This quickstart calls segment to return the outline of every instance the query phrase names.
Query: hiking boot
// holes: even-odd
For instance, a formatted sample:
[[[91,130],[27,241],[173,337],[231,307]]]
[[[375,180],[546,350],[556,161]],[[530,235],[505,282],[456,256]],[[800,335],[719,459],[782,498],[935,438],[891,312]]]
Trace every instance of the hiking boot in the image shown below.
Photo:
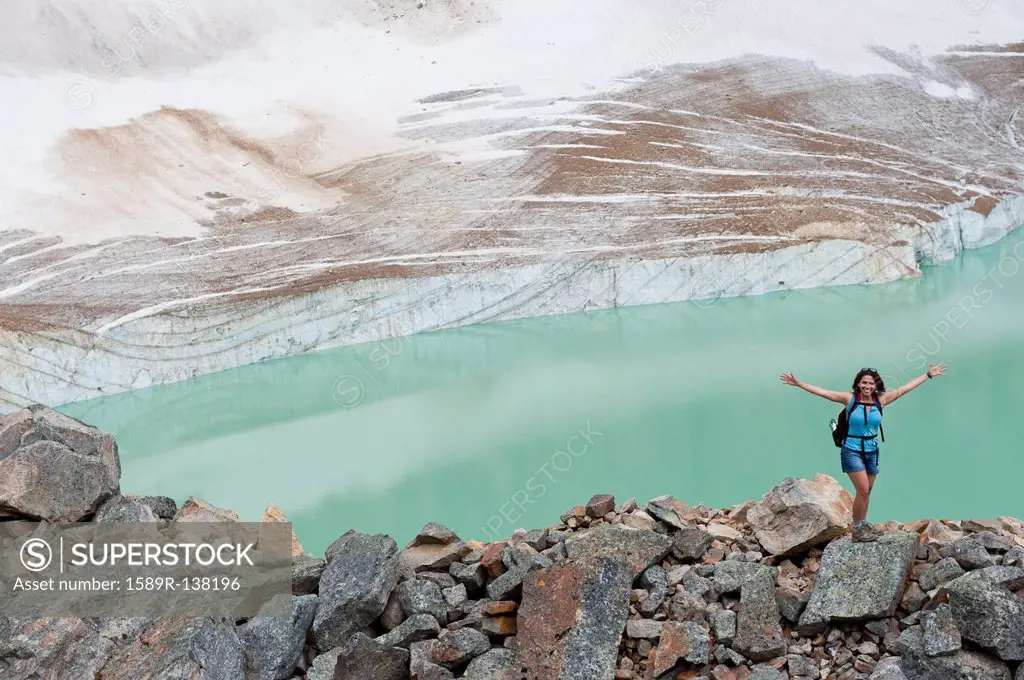
[[[859,524],[854,524],[852,532],[852,540],[855,542],[868,542],[876,540],[881,537],[883,533],[871,524],[865,521]]]

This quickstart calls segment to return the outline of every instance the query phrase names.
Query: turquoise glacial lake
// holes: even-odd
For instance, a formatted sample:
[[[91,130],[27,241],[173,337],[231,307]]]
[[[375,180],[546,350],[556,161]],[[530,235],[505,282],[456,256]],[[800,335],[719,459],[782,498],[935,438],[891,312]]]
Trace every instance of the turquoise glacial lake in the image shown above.
[[[859,367],[878,368],[890,389],[927,371],[928,360],[947,363],[946,376],[927,382],[886,409],[881,464],[868,520],[1024,516],[1024,451],[1019,424],[1024,400],[1024,236],[1019,230],[996,245],[962,254],[952,263],[923,267],[923,277],[887,284],[801,290],[759,296],[636,307],[459,328],[270,361],[168,385],[62,406],[60,410],[115,434],[123,460],[122,492],[170,495],[180,503],[190,495],[236,510],[243,520],[256,521],[270,502],[283,508],[307,551],[318,553],[345,530],[388,534],[404,545],[427,520],[446,524],[466,539],[488,540],[557,522],[559,513],[599,492],[643,502],[661,494],[720,507],[758,497],[783,478],[830,474],[852,491],[827,428],[840,406],[779,382],[782,371],[827,389],[849,389]]]

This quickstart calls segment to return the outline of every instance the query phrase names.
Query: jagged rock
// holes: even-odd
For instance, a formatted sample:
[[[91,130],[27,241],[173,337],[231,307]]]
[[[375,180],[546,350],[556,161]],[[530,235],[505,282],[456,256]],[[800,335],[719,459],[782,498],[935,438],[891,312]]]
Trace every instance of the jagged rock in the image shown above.
[[[710,601],[717,599],[718,592],[712,580],[699,576],[691,570],[685,573],[682,579],[682,584],[685,590],[689,592],[702,597]]]
[[[140,502],[148,506],[158,518],[166,520],[172,520],[177,512],[177,505],[174,499],[166,496],[136,496],[128,495],[126,497]]]
[[[478,657],[470,661],[463,676],[464,680],[517,680],[518,676],[516,672],[516,655],[512,650],[495,648],[490,650]]]
[[[290,598],[291,616],[287,618],[275,616],[269,617],[254,617],[236,629],[246,662],[246,680],[285,680],[291,677],[299,661],[307,634],[312,623],[318,600],[316,594]]]
[[[703,621],[705,617],[705,613],[707,604],[703,598],[693,593],[684,590],[676,593],[672,598],[669,605],[670,616],[673,620],[680,621]]]
[[[275,504],[271,503],[265,510],[259,522],[265,523],[278,522],[285,523],[289,522],[282,509]],[[298,539],[293,527],[291,530],[291,557],[297,558],[305,554],[305,553]]]
[[[854,621],[889,617],[895,612],[920,540],[917,534],[908,532],[887,533],[873,542],[852,542],[847,539],[833,541],[824,551],[813,591],[799,622],[801,632],[820,632],[829,621]]]
[[[239,521],[239,517],[234,510],[219,508],[195,497],[189,497],[177,511],[174,517],[174,522],[197,522],[202,523],[235,522]]]
[[[647,639],[657,639],[661,634],[663,622],[649,619],[631,619],[626,622],[626,636],[630,638]]]
[[[791,678],[801,678],[816,679],[820,677],[819,667],[810,660],[805,657],[798,654],[791,653],[786,657],[788,672]]]
[[[716,639],[727,645],[731,645],[735,637],[737,623],[737,617],[735,612],[727,609],[723,609],[714,613],[711,618],[712,625],[714,630]]]
[[[999,566],[997,565],[983,568],[974,572],[978,576],[1012,591],[1016,591],[1024,587],[1024,569],[1010,566]]]
[[[648,502],[644,509],[651,516],[669,525],[678,529],[686,528],[688,524],[694,522],[685,503],[669,496],[661,496]]]
[[[985,547],[988,551],[1006,552],[1015,547],[1015,543],[991,531],[987,530],[975,534],[974,538]]]
[[[466,586],[461,584],[447,588],[443,588],[441,592],[448,610],[461,604],[467,600],[468,596]]]
[[[714,535],[697,527],[686,527],[677,532],[673,539],[672,552],[680,560],[698,561],[711,545],[714,540]]]
[[[107,663],[115,648],[115,642],[101,634],[93,623],[76,618],[62,618],[17,620],[0,617],[0,677],[12,679],[37,678],[44,680],[69,678],[94,678]]]
[[[615,504],[613,496],[606,494],[598,494],[593,496],[586,505],[586,514],[591,517],[596,518],[600,518],[610,512],[614,512]]]
[[[292,594],[297,595],[303,595],[315,593],[318,588],[320,578],[327,564],[324,559],[306,555],[294,558],[292,569]]]
[[[326,652],[316,655],[310,667],[307,671],[305,680],[334,680],[336,667],[338,662],[338,656],[344,648],[340,646]]]
[[[908,680],[901,667],[899,657],[889,657],[879,661],[868,680]]]
[[[405,619],[406,615],[400,603],[397,592],[393,590],[390,595],[384,609],[380,615],[379,622],[387,631],[391,631],[402,623]]]
[[[744,584],[750,581],[766,578],[774,583],[778,576],[778,568],[754,563],[731,561],[724,561],[714,564],[714,575],[712,580],[716,590],[720,594],[728,594],[738,592]]]
[[[1004,558],[1003,565],[1008,566],[1013,566],[1024,567],[1024,547],[1020,547],[1019,546],[1008,551]]]
[[[630,587],[635,575],[625,556],[590,554],[556,566],[546,572],[530,573],[523,583],[523,595],[518,616],[518,637],[522,668],[529,672],[531,678],[573,680],[611,677],[614,672],[620,640],[628,617]]]
[[[424,661],[416,665],[416,669],[411,673],[411,680],[451,680],[455,678],[454,673],[448,669],[428,661]]]
[[[719,523],[709,523],[706,527],[706,531],[711,534],[714,538],[720,539],[724,539],[728,541],[739,541],[743,539],[743,534],[737,530],[727,525]]]
[[[116,495],[105,501],[96,511],[93,521],[97,523],[122,523],[155,522],[159,519],[149,506],[135,499],[119,495]]]
[[[429,543],[418,545],[412,545],[401,550],[400,557],[402,571],[410,570],[415,571],[447,569],[452,564],[457,562],[470,552],[470,548],[463,542],[459,541],[452,543],[445,544],[439,543]]]
[[[747,675],[747,680],[785,680],[785,676],[778,670],[770,666],[764,665],[757,665],[752,667],[748,676]]]
[[[338,654],[334,677],[346,680],[405,680],[409,678],[410,652],[400,648],[383,646],[362,632],[358,632],[349,637]]]
[[[479,629],[483,633],[491,637],[503,637],[517,634],[517,618],[514,616],[497,616],[495,617],[485,617],[481,619]]]
[[[645,511],[636,509],[622,517],[622,523],[629,528],[652,531],[656,528],[658,522]]]
[[[699,665],[707,664],[710,659],[710,639],[708,629],[700,624],[690,621],[684,622],[666,622],[662,629],[660,641],[655,651],[653,668],[655,677],[662,675],[676,664],[680,658],[692,664]]]
[[[503,552],[509,559],[512,566],[506,571],[488,584],[486,588],[487,596],[493,600],[500,600],[507,599],[519,590],[526,575],[533,571],[546,568],[552,566],[552,561],[538,554],[534,555],[527,554],[513,548],[508,548]]]
[[[446,545],[460,541],[458,535],[446,526],[433,522],[429,522],[424,525],[410,544],[410,546],[418,545],[437,544]]]
[[[968,573],[948,584],[949,602],[956,627],[964,638],[992,651],[1003,660],[1024,660],[1024,599],[993,583],[978,573]]]
[[[982,544],[972,537],[964,537],[954,541],[940,550],[940,556],[954,558],[960,566],[967,570],[980,569],[995,564],[994,560]]]
[[[232,622],[209,619],[157,619],[139,635],[120,648],[103,668],[101,676],[104,680],[137,680],[141,678],[198,678],[213,680],[236,680],[243,677],[245,665],[242,645]],[[69,677],[92,677],[88,676],[64,676]]]
[[[317,648],[324,651],[348,641],[352,634],[370,624],[382,614],[389,597],[399,578],[399,565],[396,542],[389,537],[381,535],[367,535],[349,531],[333,543],[334,550],[330,552],[327,565],[320,579],[319,590],[320,601],[312,628]]]
[[[931,656],[946,655],[954,653],[961,648],[961,636],[954,621],[951,608],[948,604],[941,604],[933,611],[925,613],[922,619],[923,647],[926,655]]]
[[[918,625],[904,630],[899,639],[899,647],[902,658],[901,667],[908,680],[1011,680],[1010,671],[1005,662],[984,654],[963,650],[947,656],[929,656],[924,652],[923,633]]]
[[[443,626],[447,621],[447,614],[448,606],[439,587],[434,582],[418,579],[400,582],[395,589],[399,603],[407,617],[416,614],[429,614]]]
[[[921,589],[917,583],[911,582],[905,591],[903,596],[900,601],[900,605],[909,612],[914,612],[920,610],[924,604],[929,600],[928,595]]]
[[[433,638],[439,634],[441,629],[437,619],[429,614],[418,613],[412,615],[399,625],[395,627],[385,634],[376,638],[376,642],[385,647],[406,647],[411,643]]]
[[[786,653],[786,646],[781,626],[779,609],[775,599],[775,581],[767,572],[761,575],[746,581],[741,588],[740,606],[737,618],[737,632],[731,647],[754,661],[764,661]]]
[[[660,565],[654,565],[645,570],[640,579],[640,586],[649,590],[649,596],[641,603],[639,608],[641,613],[645,615],[651,615],[657,612],[666,597],[668,585],[665,571]]]
[[[776,601],[778,604],[781,615],[788,621],[796,624],[810,597],[810,593],[801,591],[798,587],[791,583],[783,581],[776,590]]]
[[[788,478],[766,493],[747,513],[747,520],[754,529],[757,539],[770,555],[785,555],[806,550],[841,536],[849,526],[852,519],[853,497],[835,479],[823,474],[818,474],[811,480]]]
[[[672,539],[656,532],[632,529],[619,525],[601,525],[593,529],[571,536],[565,543],[569,559],[574,560],[591,557],[614,556],[624,558],[631,569],[634,580],[652,565],[659,562],[668,554],[672,547]]]
[[[57,440],[43,440],[19,447],[5,455],[0,450],[0,510],[19,516],[50,522],[77,522],[90,515],[105,501],[120,492],[119,479],[120,471],[116,445],[110,435],[101,435],[95,430],[95,441],[81,442],[80,433],[62,438],[66,441],[77,444],[80,448],[74,449]]]
[[[430,650],[430,661],[450,669],[456,668],[463,665],[470,660],[483,654],[490,649],[490,642],[488,637],[480,631],[470,628],[463,628],[455,631],[447,631],[435,641]]]
[[[484,569],[480,563],[464,564],[460,562],[453,562],[449,568],[449,572],[457,581],[465,586],[468,592],[473,593],[478,592],[483,586],[486,579]]]
[[[922,573],[919,579],[920,588],[926,591],[930,591],[938,586],[943,585],[961,576],[965,573],[963,569],[953,557],[948,557],[942,559],[934,564],[927,570]]]

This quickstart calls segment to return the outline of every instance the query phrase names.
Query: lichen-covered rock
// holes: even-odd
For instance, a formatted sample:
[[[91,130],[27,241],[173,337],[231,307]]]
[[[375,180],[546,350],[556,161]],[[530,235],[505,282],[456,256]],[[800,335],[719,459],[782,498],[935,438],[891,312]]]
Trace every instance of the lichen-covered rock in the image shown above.
[[[767,573],[759,576],[746,581],[741,588],[740,606],[737,618],[737,631],[731,647],[753,661],[764,661],[785,654],[786,646],[781,625],[779,609],[775,599],[775,582]]]
[[[961,636],[954,621],[951,608],[948,604],[944,603],[931,612],[926,612],[922,618],[923,645],[925,653],[929,656],[947,655],[957,652],[961,647]]]
[[[490,649],[490,642],[488,637],[479,631],[471,628],[463,628],[455,631],[447,631],[438,638],[431,647],[429,661],[450,669],[456,668],[465,664],[470,660],[483,654]]]
[[[407,617],[416,614],[428,614],[438,621],[443,626],[447,621],[447,613],[448,607],[441,590],[436,583],[426,580],[414,579],[399,583],[395,589],[398,601]]]
[[[640,605],[639,609],[642,614],[650,616],[657,612],[664,601],[668,591],[666,572],[660,565],[653,565],[644,572],[640,579],[640,586],[648,590],[648,596]]]
[[[788,478],[766,493],[747,513],[747,520],[754,529],[757,539],[770,555],[785,555],[805,550],[841,536],[847,530],[852,520],[853,497],[835,479],[823,474],[818,474],[811,480]]]
[[[589,680],[593,678],[610,678],[614,672],[620,641],[628,617],[630,587],[634,577],[634,569],[626,562],[626,556],[594,555],[588,551],[587,555],[556,566],[547,571],[528,574],[523,584],[523,594],[518,616],[518,638],[521,666],[527,671],[529,680]]]
[[[515,651],[495,648],[470,661],[463,676],[464,680],[518,680]]]
[[[773,582],[778,578],[778,568],[766,566],[756,563],[733,561],[724,561],[714,564],[713,582],[716,590],[719,594],[730,594],[739,591],[744,584],[751,581],[766,579]]]
[[[992,651],[1003,660],[1024,661],[1024,599],[993,583],[977,572],[971,572],[951,582],[948,587],[949,601],[956,627],[964,638]]]
[[[661,561],[673,547],[672,539],[656,532],[633,529],[619,525],[601,525],[593,529],[572,536],[565,541],[568,556],[570,560],[613,555],[624,559],[630,567],[634,580],[652,565]]]
[[[685,561],[696,561],[700,559],[711,545],[715,537],[709,532],[697,527],[687,527],[678,531],[673,538],[672,552],[678,558]]]
[[[410,652],[401,648],[383,646],[362,632],[352,635],[345,643],[338,654],[334,678],[349,680],[408,680],[409,674]]]
[[[314,617],[318,599],[315,594],[290,598],[291,616],[287,618],[274,616],[268,617],[255,617],[236,628],[246,662],[247,680],[285,680],[290,678],[299,661],[308,632]]]
[[[879,661],[872,672],[869,680],[908,680],[901,667],[899,657],[888,657]]]
[[[104,502],[96,511],[93,521],[99,523],[124,523],[155,522],[159,519],[148,505],[138,500],[116,494]]]
[[[963,650],[947,656],[928,656],[924,651],[923,633],[920,627],[914,626],[904,630],[899,639],[899,648],[902,658],[901,667],[908,680],[1011,680],[1010,671],[1005,662],[984,654]]]
[[[440,626],[436,618],[428,614],[419,613],[414,614],[384,635],[374,638],[377,643],[386,647],[407,647],[411,643],[437,637],[441,630]]]
[[[67,678],[94,678],[107,663],[115,648],[114,642],[100,633],[96,625],[78,618],[64,618],[17,620],[0,617],[0,677],[13,679],[28,678],[52,679]]]
[[[201,678],[205,680],[235,680],[244,677],[245,662],[242,647],[233,622],[208,619],[158,619],[127,644],[121,647],[103,668],[100,676],[105,680],[137,680],[141,678]]]
[[[684,622],[666,622],[662,628],[660,641],[655,651],[653,666],[655,678],[670,670],[681,658],[694,665],[703,665],[708,663],[710,658],[710,637],[708,628],[691,620]]]
[[[857,621],[890,617],[897,608],[919,541],[918,535],[910,532],[893,532],[871,542],[852,542],[846,539],[833,541],[824,551],[813,591],[799,622],[801,630],[808,633],[821,631],[830,621]]]
[[[995,561],[984,546],[973,537],[968,536],[956,540],[941,549],[939,554],[945,557],[952,557],[963,569],[968,570],[980,569],[995,564]]]
[[[361,630],[380,616],[399,577],[399,564],[397,556],[397,545],[392,538],[382,535],[365,535],[350,530],[335,542],[319,584],[319,604],[312,628],[314,640],[322,652],[349,641],[353,633]]]
[[[930,591],[935,588],[945,584],[961,576],[965,573],[963,569],[953,557],[946,557],[935,563],[920,575],[919,581],[920,587],[925,591]]]

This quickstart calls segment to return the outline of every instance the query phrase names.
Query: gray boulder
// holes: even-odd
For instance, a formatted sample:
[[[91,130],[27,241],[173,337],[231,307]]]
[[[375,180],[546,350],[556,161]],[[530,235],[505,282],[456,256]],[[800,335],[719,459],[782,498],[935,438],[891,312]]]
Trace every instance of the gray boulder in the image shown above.
[[[440,587],[436,584],[426,580],[414,579],[399,583],[395,590],[400,605],[406,616],[411,616],[415,614],[429,614],[442,625],[446,624],[448,606]]]
[[[766,566],[757,563],[734,561],[722,561],[714,565],[713,583],[718,594],[730,594],[739,591],[744,584],[751,581],[758,581],[766,579],[774,583],[778,577],[778,568]]]
[[[697,527],[686,527],[677,532],[673,539],[672,553],[681,560],[696,561],[702,557],[714,540],[714,535]]]
[[[350,530],[335,542],[328,563],[319,581],[319,606],[312,626],[313,636],[317,647],[323,652],[350,640],[351,635],[369,625],[380,616],[399,577],[399,563],[397,555],[397,545],[392,538],[382,535],[365,535]]]
[[[464,680],[516,680],[518,677],[516,665],[516,654],[510,649],[491,649],[480,656],[470,661],[463,676]]]
[[[792,623],[797,623],[810,597],[810,593],[802,591],[794,584],[787,582],[782,582],[776,590],[776,600],[778,604],[781,615],[788,621]]]
[[[739,612],[737,618],[737,631],[731,647],[753,661],[764,661],[785,654],[787,649],[781,625],[779,609],[775,597],[775,587],[773,579],[765,574],[757,578],[751,579],[742,586]]]
[[[362,632],[351,636],[338,653],[334,678],[349,680],[408,680],[409,674],[410,652],[400,648],[382,646]]]
[[[389,632],[374,639],[379,644],[386,647],[408,647],[409,643],[417,642],[437,637],[441,630],[440,626],[436,618],[428,614],[419,613],[411,616]]]
[[[119,649],[102,670],[101,677],[105,680],[136,680],[140,678],[201,678],[205,680],[237,680],[244,677],[245,661],[242,647],[233,622],[213,619],[156,619],[145,631],[143,635],[137,635]]]
[[[807,633],[819,632],[831,621],[860,621],[890,617],[895,612],[919,543],[918,534],[910,532],[888,533],[873,542],[852,542],[847,539],[833,541],[824,552],[817,575],[817,581],[799,623],[801,631]]]
[[[430,662],[452,669],[465,665],[468,661],[485,653],[490,649],[490,640],[485,634],[472,628],[467,627],[452,631],[447,631],[436,640],[430,649]]]
[[[171,520],[174,518],[178,508],[174,499],[166,496],[126,496],[129,498],[140,502],[149,507],[158,518],[166,520]]]
[[[119,495],[110,498],[101,505],[96,512],[93,521],[99,523],[124,523],[155,522],[159,519],[149,506],[138,500]]]
[[[1005,662],[984,654],[963,650],[947,656],[928,656],[924,650],[923,633],[920,627],[916,626],[904,630],[899,639],[899,648],[902,658],[901,667],[908,680],[1011,680],[1010,671]]]
[[[237,628],[246,663],[247,680],[285,680],[291,677],[301,655],[306,637],[313,620],[318,599],[315,594],[291,598],[291,618],[275,617],[255,617]]]
[[[639,608],[641,613],[648,616],[652,615],[657,612],[660,607],[665,600],[667,593],[667,579],[665,571],[660,565],[653,565],[646,570],[642,575],[640,579],[640,585],[649,591],[648,597],[641,603]]]
[[[529,677],[580,680],[611,677],[614,673],[621,639],[629,611],[629,592],[635,573],[625,556],[616,554],[615,550],[626,547],[610,544],[611,555],[590,555],[559,564],[544,572],[530,573],[524,581],[522,601],[518,611],[518,642],[521,657],[519,663]]]
[[[930,591],[935,588],[945,584],[961,576],[965,573],[963,569],[953,557],[946,557],[937,562],[921,574],[919,581],[920,587],[925,591]]]
[[[654,656],[653,669],[655,677],[662,675],[672,668],[681,659],[695,665],[703,665],[708,663],[710,659],[710,637],[708,628],[693,621],[677,622],[670,621],[665,623],[663,627],[660,640]]]
[[[1024,661],[1024,599],[993,583],[979,573],[969,573],[949,583],[949,602],[956,626],[964,638],[992,651],[1003,660]]]
[[[95,678],[107,663],[115,648],[114,642],[102,634],[92,622],[76,618],[31,619],[19,620],[0,617],[0,677],[13,679],[28,678],[39,678],[45,680],[67,678]]]
[[[326,567],[326,561],[321,558],[317,558],[310,555],[303,555],[293,559],[292,574],[292,593],[296,595],[304,595],[316,593],[318,589],[320,579]]]
[[[945,557],[951,557],[956,560],[961,567],[966,570],[979,569],[996,564],[994,559],[983,545],[973,537],[963,537],[954,541],[940,550],[940,556]]]
[[[923,645],[925,653],[929,656],[947,655],[957,652],[961,647],[961,636],[954,621],[951,608],[948,604],[944,603],[931,612],[926,612],[922,618]]]
[[[901,667],[899,657],[887,657],[879,661],[873,670],[869,680],[908,680]]]
[[[811,480],[788,478],[766,493],[747,513],[747,520],[754,529],[757,539],[770,555],[785,555],[803,551],[843,535],[852,520],[853,497],[835,479],[823,474],[818,474]]]
[[[670,537],[651,531],[633,529],[620,525],[611,525],[605,524],[585,532],[574,534],[564,542],[569,560],[614,555],[625,560],[631,569],[633,581],[651,566],[661,561],[671,551],[673,543]]]
[[[46,407],[33,406],[0,418],[0,512],[51,522],[76,522],[95,512],[104,501],[120,493],[120,465],[117,446],[112,436]]]
[[[750,673],[747,677],[747,680],[785,680],[786,676],[772,666],[758,664],[754,666],[750,669]]]

